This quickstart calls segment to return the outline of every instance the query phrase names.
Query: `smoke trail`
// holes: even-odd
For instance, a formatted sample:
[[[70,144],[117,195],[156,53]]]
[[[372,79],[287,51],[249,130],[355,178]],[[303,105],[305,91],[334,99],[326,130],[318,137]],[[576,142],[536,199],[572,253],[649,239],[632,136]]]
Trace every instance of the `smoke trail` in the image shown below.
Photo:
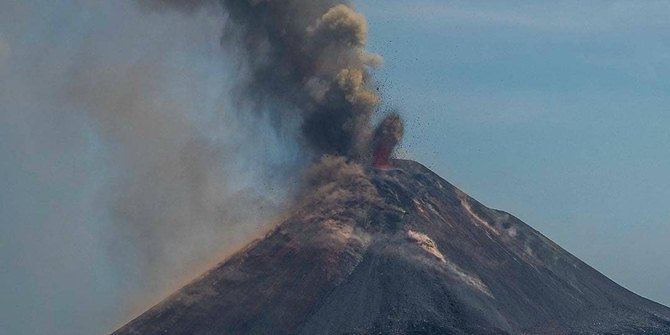
[[[289,0],[285,1],[251,0],[190,1],[186,0],[139,0],[142,4],[152,7],[169,7],[191,11],[199,5],[219,3],[229,16],[224,32],[223,43],[241,59],[244,82],[238,87],[245,102],[252,102],[258,110],[269,109],[279,123],[297,119],[302,123],[302,138],[307,148],[317,155],[328,154],[342,156],[359,161],[367,159],[371,152],[372,117],[379,104],[380,99],[372,83],[370,70],[382,63],[382,57],[365,51],[368,32],[367,23],[363,16],[352,9],[346,1],[326,0]]]
[[[157,295],[156,288],[164,289],[173,283],[164,278],[177,278],[181,272],[195,268],[201,262],[213,256],[221,244],[231,244],[253,233],[259,226],[254,223],[268,221],[279,205],[272,201],[273,194],[255,184],[268,183],[275,185],[269,172],[246,163],[244,170],[237,166],[238,162],[249,162],[245,155],[250,155],[265,145],[263,140],[244,124],[229,118],[223,140],[213,140],[190,119],[188,110],[184,110],[185,99],[179,100],[161,91],[160,79],[166,69],[161,65],[132,64],[128,65],[89,63],[83,62],[71,75],[67,93],[69,100],[86,111],[105,140],[113,144],[119,176],[113,179],[105,195],[115,225],[110,249],[121,274],[141,271],[142,283],[152,283],[146,287],[142,286],[139,291],[150,296]],[[134,253],[136,262],[126,265],[122,263],[125,258],[130,258]],[[264,158],[259,165],[270,168],[274,163]],[[266,126],[254,125],[267,131]]]
[[[5,309],[0,317],[0,334],[100,334],[110,331],[208,267],[208,261],[218,262],[224,252],[257,232],[264,225],[272,223],[290,190],[295,166],[301,165],[296,145],[269,125],[271,120],[233,112],[229,97],[221,92],[234,81],[230,63],[220,46],[222,11],[183,16],[177,13],[151,14],[137,10],[135,0],[116,1],[92,0],[34,1],[0,1],[0,177],[3,220],[0,229],[0,285]]]

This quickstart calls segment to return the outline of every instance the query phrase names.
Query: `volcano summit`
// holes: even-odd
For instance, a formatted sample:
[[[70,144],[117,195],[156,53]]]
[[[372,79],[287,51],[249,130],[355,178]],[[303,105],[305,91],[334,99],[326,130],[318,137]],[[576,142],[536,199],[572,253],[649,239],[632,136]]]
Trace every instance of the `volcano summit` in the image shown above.
[[[510,214],[485,207],[417,162],[395,160],[393,169],[358,168],[343,161],[332,163],[341,173],[319,186],[293,211],[291,216],[263,238],[255,241],[113,334],[117,335],[192,334],[471,334],[670,334],[670,309],[638,296],[613,282]]]

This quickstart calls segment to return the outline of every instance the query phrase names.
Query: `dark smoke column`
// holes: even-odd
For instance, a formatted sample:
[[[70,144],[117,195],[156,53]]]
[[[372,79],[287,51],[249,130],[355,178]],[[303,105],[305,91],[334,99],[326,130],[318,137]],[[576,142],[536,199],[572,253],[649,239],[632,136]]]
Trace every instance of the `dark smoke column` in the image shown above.
[[[303,134],[308,146],[319,154],[334,154],[359,159],[369,151],[371,117],[379,102],[379,98],[370,86],[369,69],[381,63],[381,57],[367,53],[364,49],[367,39],[367,25],[364,17],[340,1],[313,0],[255,1],[225,0],[223,4],[230,14],[233,24],[227,27],[227,41],[233,39],[240,42],[251,72],[247,93],[256,100],[269,98],[286,102],[298,112],[303,121]]]
[[[366,20],[362,15],[353,10],[348,1],[324,0],[137,0],[151,6],[166,6],[189,11],[203,4],[220,4],[229,17],[224,31],[223,44],[239,56],[245,80],[241,85],[243,96],[248,101],[268,107],[281,120],[300,120],[302,124],[302,135],[308,148],[318,155],[327,154],[341,156],[360,161],[369,156],[372,150],[371,145],[372,130],[371,118],[379,103],[379,97],[371,86],[370,70],[382,63],[381,57],[365,51],[368,31]]]

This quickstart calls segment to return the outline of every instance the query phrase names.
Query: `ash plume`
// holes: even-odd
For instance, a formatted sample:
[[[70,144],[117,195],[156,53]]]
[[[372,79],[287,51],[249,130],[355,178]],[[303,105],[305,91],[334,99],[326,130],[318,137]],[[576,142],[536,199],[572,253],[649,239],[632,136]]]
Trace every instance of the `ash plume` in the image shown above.
[[[17,189],[36,190],[21,200],[25,209],[11,221],[24,223],[36,242],[5,254],[28,260],[26,274],[39,279],[32,283],[16,275],[19,307],[33,312],[25,315],[37,320],[15,320],[16,333],[44,334],[59,329],[68,334],[100,334],[174,288],[230,246],[253,235],[263,223],[271,223],[294,192],[307,161],[316,160],[306,176],[312,202],[325,197],[377,197],[362,168],[371,151],[372,116],[379,102],[369,71],[381,63],[381,58],[364,51],[368,31],[364,18],[342,1],[241,1],[127,0],[121,1],[39,0],[0,2],[0,91],[3,144],[11,155],[21,156],[9,165],[23,178],[14,178]],[[63,300],[43,301],[52,286],[65,293]],[[240,105],[232,104],[228,89],[231,85]],[[23,241],[25,237],[9,235],[8,240]],[[68,22],[53,27],[51,22]]]
[[[191,0],[139,0],[144,6],[170,8],[191,11],[201,5],[219,4],[228,15],[221,43],[238,56],[243,79],[238,88],[243,102],[251,102],[255,110],[269,110],[279,125],[297,120],[301,125],[301,132],[299,136],[309,151],[319,156],[325,154],[347,157],[356,161],[366,161],[371,154],[372,117],[381,100],[373,86],[370,70],[382,64],[382,57],[365,51],[368,33],[365,17],[354,10],[347,1],[325,0],[290,0],[286,1],[246,0],[197,1]]]
[[[307,185],[305,188],[306,194],[305,200],[313,202],[317,204],[322,203],[331,203],[337,201],[350,204],[354,206],[358,204],[374,203],[376,204],[382,202],[377,191],[365,174],[364,168],[359,164],[346,160],[345,157],[324,155],[318,163],[311,166],[305,173],[304,180]]]
[[[291,180],[296,171],[298,145],[279,134],[268,119],[256,120],[237,112],[228,95],[220,92],[235,83],[231,62],[220,46],[222,13],[206,11],[187,16],[169,10],[156,14],[138,10],[135,0],[110,1],[38,0],[31,2],[0,2],[0,129],[3,157],[17,157],[9,172],[23,211],[7,217],[9,234],[2,234],[3,242],[16,240],[16,247],[2,246],[7,259],[25,259],[5,272],[14,274],[6,288],[17,293],[9,301],[19,310],[32,311],[23,319],[0,321],[0,333],[23,334],[103,334],[178,287],[216,262],[228,251],[275,220],[293,187]],[[59,291],[59,299],[43,299]],[[52,28],[49,22],[68,22]],[[19,234],[30,231],[30,238]]]

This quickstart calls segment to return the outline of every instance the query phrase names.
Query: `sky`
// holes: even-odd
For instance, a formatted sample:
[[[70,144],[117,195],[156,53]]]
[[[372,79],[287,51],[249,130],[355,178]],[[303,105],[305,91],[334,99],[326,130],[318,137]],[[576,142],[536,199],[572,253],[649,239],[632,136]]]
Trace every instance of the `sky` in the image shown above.
[[[368,16],[371,32],[371,49],[385,56],[385,65],[378,77],[385,86],[385,101],[402,112],[408,124],[405,150],[410,158],[420,161],[488,206],[510,212],[546,235],[577,256],[625,287],[648,298],[670,306],[670,208],[666,202],[670,194],[670,24],[664,15],[670,8],[666,1],[457,1],[415,1],[409,10],[404,1],[360,1],[358,8]]]
[[[300,159],[289,135],[273,133],[263,119],[250,129],[235,111],[229,91],[236,78],[220,45],[221,13],[186,15],[141,11],[128,1],[109,2],[100,0],[0,1],[0,270],[0,334],[105,334],[189,279],[182,274],[199,270],[223,249],[233,249],[274,216],[287,183],[282,169]],[[353,2],[369,18],[371,50],[383,55],[386,64],[376,73],[386,108],[398,110],[408,125],[400,156],[418,160],[486,205],[512,213],[618,283],[647,298],[670,305],[670,156],[670,21],[666,19],[670,4],[665,1],[418,1],[372,0]],[[263,204],[251,209],[243,203]]]

